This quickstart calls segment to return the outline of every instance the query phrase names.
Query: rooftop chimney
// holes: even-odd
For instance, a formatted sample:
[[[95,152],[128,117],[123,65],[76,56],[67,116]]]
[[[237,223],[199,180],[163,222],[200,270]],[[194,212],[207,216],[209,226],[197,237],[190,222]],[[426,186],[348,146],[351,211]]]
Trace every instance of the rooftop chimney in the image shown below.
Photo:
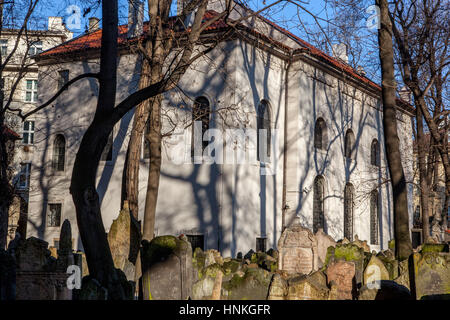
[[[348,63],[348,50],[347,45],[343,43],[338,43],[340,44],[334,44],[332,47],[333,56],[338,59],[344,62],[344,63]]]
[[[144,7],[144,2],[141,0],[129,0],[129,7],[128,26],[128,30],[127,37],[130,38],[138,36],[142,34],[143,30]]]
[[[48,30],[51,31],[60,31],[65,32],[66,30],[66,29],[63,23],[63,18],[61,17],[55,17],[52,16],[48,17]]]
[[[89,25],[88,32],[92,32],[97,30],[99,29],[100,19],[96,17],[91,17],[87,20],[89,20]]]
[[[412,104],[411,91],[405,86],[404,86],[400,89],[399,94],[400,99],[401,99],[409,103],[410,104]]]

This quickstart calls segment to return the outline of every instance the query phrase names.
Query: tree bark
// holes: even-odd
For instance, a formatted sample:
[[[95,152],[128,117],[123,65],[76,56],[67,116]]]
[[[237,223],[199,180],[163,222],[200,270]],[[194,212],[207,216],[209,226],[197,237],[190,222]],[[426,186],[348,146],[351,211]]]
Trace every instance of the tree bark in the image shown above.
[[[144,129],[148,120],[150,105],[149,100],[146,100],[138,105],[135,112],[131,134],[128,148],[125,184],[125,189],[126,195],[125,197],[128,201],[132,215],[138,220],[139,208],[138,200],[139,194],[139,173],[141,153],[141,149]],[[143,59],[141,71],[141,76],[139,84],[140,89],[144,88],[150,85],[149,69],[149,64],[147,60]]]
[[[396,83],[394,75],[394,61],[392,37],[392,28],[389,16],[389,11],[387,0],[377,0],[376,2],[380,9],[380,20],[381,26],[378,33],[382,79],[383,122],[387,158],[393,191],[394,213],[394,232],[396,257],[400,260],[404,260],[408,258],[412,252],[412,247],[409,230],[409,221],[407,199],[407,192],[405,176],[401,160],[400,146],[397,129],[396,110]]]
[[[429,195],[430,187],[428,181],[427,169],[426,164],[426,149],[425,151],[426,144],[424,131],[423,124],[423,116],[420,108],[416,108],[417,145],[418,155],[419,180],[420,188],[420,200],[422,216],[423,243],[427,243],[430,237],[429,216]],[[427,165],[431,165],[430,163]]]

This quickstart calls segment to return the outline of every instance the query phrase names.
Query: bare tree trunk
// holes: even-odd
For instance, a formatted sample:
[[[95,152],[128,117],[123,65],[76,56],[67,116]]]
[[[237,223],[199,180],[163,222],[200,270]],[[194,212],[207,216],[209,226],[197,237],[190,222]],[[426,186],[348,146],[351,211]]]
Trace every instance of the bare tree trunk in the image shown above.
[[[146,100],[137,106],[134,116],[133,125],[128,148],[125,184],[125,193],[126,191],[125,199],[127,199],[130,207],[130,210],[134,217],[138,220],[139,206],[138,202],[139,192],[139,174],[141,151],[142,142],[144,130],[148,119],[150,108],[149,100]],[[150,77],[150,67],[147,59],[143,59],[141,71],[141,75],[139,85],[139,89],[147,87],[151,84]],[[148,42],[147,48],[152,45]]]
[[[86,257],[90,275],[100,282],[102,286],[108,289],[108,298],[114,300],[127,298],[118,275],[118,271],[115,268],[102,219],[98,194],[95,187],[95,182],[98,165],[103,150],[107,143],[108,138],[112,130],[114,123],[109,116],[114,108],[116,94],[118,14],[117,1],[102,1],[103,28],[101,44],[101,50],[99,88],[99,94],[96,112],[93,121],[85,133],[76,156],[73,169],[70,189],[76,209],[77,223]]]
[[[376,2],[380,9],[380,17],[381,27],[378,34],[382,75],[383,124],[384,128],[384,135],[386,147],[386,152],[393,191],[394,213],[394,232],[396,257],[400,260],[404,260],[408,258],[412,252],[412,247],[409,230],[409,223],[406,182],[401,160],[400,145],[397,131],[396,108],[396,83],[394,75],[394,65],[391,22],[389,16],[389,11],[387,0],[377,0]]]
[[[417,137],[418,163],[419,173],[420,195],[420,200],[422,216],[423,244],[424,243],[428,242],[430,236],[429,217],[429,193],[430,189],[429,187],[426,163],[426,149],[425,151],[426,144],[423,125],[423,116],[420,108],[416,108],[416,115]],[[429,162],[428,165],[432,165]]]
[[[145,138],[146,138],[149,143],[150,149],[150,154],[149,169],[145,208],[143,234],[143,239],[150,241],[154,235],[154,230],[156,214],[156,209],[159,185],[160,178],[161,160],[161,105],[162,97],[160,94],[159,96],[152,98],[151,104],[150,123],[149,131]]]

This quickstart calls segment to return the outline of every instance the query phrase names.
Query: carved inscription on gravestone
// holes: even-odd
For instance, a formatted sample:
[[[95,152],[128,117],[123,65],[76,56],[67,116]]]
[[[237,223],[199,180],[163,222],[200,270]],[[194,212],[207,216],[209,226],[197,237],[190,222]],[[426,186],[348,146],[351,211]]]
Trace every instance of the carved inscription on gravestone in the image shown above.
[[[299,225],[292,225],[284,231],[280,238],[278,245],[280,253],[279,264],[279,269],[291,273],[300,273],[307,274],[316,269],[317,263],[316,261],[317,257],[317,242],[314,236],[310,230]]]

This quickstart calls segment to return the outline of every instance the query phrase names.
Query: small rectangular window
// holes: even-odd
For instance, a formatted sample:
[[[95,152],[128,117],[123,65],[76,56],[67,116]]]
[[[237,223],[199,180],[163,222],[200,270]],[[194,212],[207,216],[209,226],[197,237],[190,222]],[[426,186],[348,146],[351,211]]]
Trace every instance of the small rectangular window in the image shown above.
[[[190,242],[192,247],[192,251],[193,251],[197,248],[199,248],[202,250],[204,250],[204,235],[187,235],[187,238],[189,242]]]
[[[59,91],[69,80],[69,70],[62,70],[60,71],[59,71],[58,88]]]
[[[256,252],[266,252],[266,239],[268,238],[262,237],[257,237],[256,240]]]
[[[21,170],[19,174],[18,182],[18,186],[20,189],[24,189],[29,188],[31,163],[22,163],[21,166]]]
[[[25,121],[23,125],[23,129],[22,133],[23,133],[22,143],[25,144],[33,144],[34,142],[34,121]]]
[[[50,227],[58,227],[60,226],[61,218],[61,214],[62,204],[60,203],[52,203],[48,205],[47,222],[47,226]]]
[[[41,52],[42,52],[42,41],[35,41],[34,44],[33,42],[29,48],[28,53],[30,56],[38,54]]]
[[[37,102],[38,92],[37,93],[38,85],[38,81],[36,80],[26,80],[25,100],[27,102]]]
[[[7,52],[8,44],[8,40],[6,39],[0,39],[0,53],[2,57],[2,60],[4,60],[5,56],[9,53]]]

